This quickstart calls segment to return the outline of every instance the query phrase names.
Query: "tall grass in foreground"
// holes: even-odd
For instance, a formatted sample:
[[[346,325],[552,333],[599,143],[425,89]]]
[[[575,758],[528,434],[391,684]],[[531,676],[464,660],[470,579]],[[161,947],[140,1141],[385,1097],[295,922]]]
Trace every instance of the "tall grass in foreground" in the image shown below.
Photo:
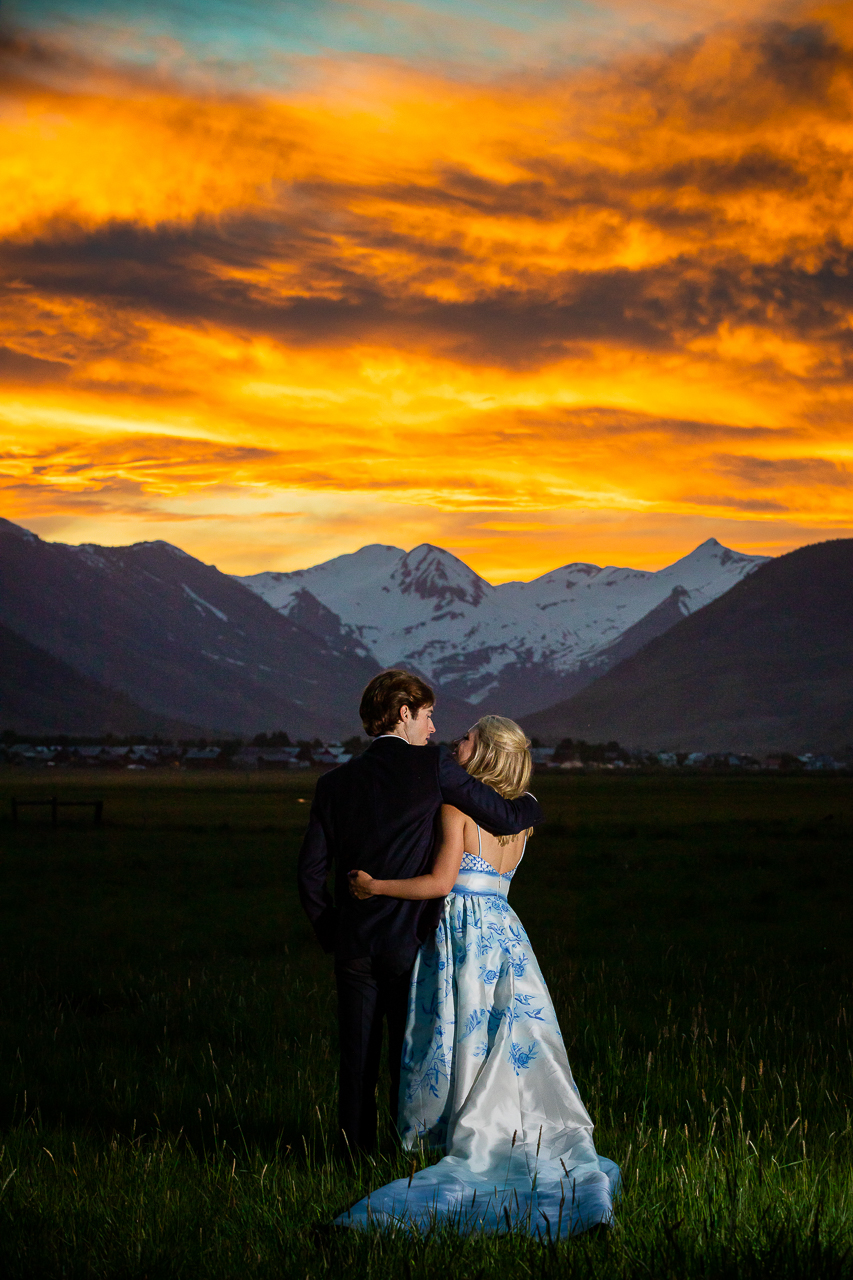
[[[102,1009],[59,1007],[42,980],[17,992],[18,1011],[34,1031],[20,1057],[4,1065],[12,1112],[0,1149],[0,1260],[6,1275],[137,1276],[321,1275],[328,1269],[372,1277],[429,1276],[448,1266],[459,1276],[521,1275],[831,1277],[853,1275],[853,1131],[850,1114],[849,984],[827,1001],[780,979],[764,990],[758,972],[740,972],[731,959],[712,976],[672,956],[664,969],[653,1039],[628,1030],[619,1011],[646,997],[624,967],[559,965],[554,991],[581,1089],[597,1124],[597,1147],[621,1163],[626,1188],[610,1235],[549,1246],[522,1238],[462,1240],[439,1232],[423,1237],[400,1231],[364,1237],[326,1229],[330,1218],[372,1187],[410,1172],[412,1156],[395,1152],[387,1134],[382,1155],[349,1172],[328,1145],[334,1099],[331,1002],[320,990],[283,970],[273,991],[269,973],[247,970],[238,982],[205,970],[168,989],[165,971],[147,981],[114,974]],[[205,1047],[186,1033],[195,1024],[210,1033]],[[31,1081],[53,1116],[32,1107]]]
[[[3,1277],[320,1277],[586,1277],[853,1278],[853,985],[850,961],[850,788],[704,784],[542,785],[551,824],[538,833],[512,894],[552,990],[578,1087],[596,1123],[596,1145],[622,1166],[625,1190],[612,1231],[556,1245],[523,1237],[461,1239],[450,1234],[331,1232],[330,1219],[372,1188],[411,1171],[412,1156],[397,1151],[387,1131],[376,1159],[348,1169],[331,1148],[337,1045],[331,966],[311,941],[293,892],[293,861],[304,818],[305,778],[266,791],[199,781],[183,798],[176,786],[117,789],[103,831],[0,828],[0,1268]]]

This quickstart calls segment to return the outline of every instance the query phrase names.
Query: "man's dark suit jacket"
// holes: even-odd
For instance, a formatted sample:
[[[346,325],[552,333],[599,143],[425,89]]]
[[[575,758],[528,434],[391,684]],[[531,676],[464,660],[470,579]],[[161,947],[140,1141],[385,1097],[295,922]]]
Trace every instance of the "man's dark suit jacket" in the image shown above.
[[[445,746],[412,746],[397,736],[378,737],[364,753],[318,779],[308,827],[299,855],[298,880],[301,902],[324,949],[344,959],[416,950],[438,916],[435,903],[394,899],[382,895],[358,902],[349,892],[348,871],[356,868],[382,879],[412,878],[430,870],[436,831],[436,817],[443,803],[453,805],[495,834],[513,834],[543,820],[539,804],[530,794],[510,802],[468,774]],[[334,898],[327,889],[327,875],[335,864]]]

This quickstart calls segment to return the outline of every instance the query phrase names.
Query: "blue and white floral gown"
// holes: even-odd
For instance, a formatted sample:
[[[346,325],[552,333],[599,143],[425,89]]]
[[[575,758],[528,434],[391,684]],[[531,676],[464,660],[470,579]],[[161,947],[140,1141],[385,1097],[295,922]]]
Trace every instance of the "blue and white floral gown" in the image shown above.
[[[434,938],[421,949],[414,966],[403,1055],[399,1117],[401,1140],[408,1150],[422,1145],[444,1149],[447,1154],[436,1164],[376,1190],[335,1221],[355,1227],[447,1223],[464,1232],[522,1229],[546,1238],[564,1237],[612,1220],[613,1198],[619,1187],[619,1167],[596,1153],[592,1138],[593,1124],[578,1095],[552,1002],[524,928],[506,898],[514,871],[500,874],[483,857],[466,851]]]

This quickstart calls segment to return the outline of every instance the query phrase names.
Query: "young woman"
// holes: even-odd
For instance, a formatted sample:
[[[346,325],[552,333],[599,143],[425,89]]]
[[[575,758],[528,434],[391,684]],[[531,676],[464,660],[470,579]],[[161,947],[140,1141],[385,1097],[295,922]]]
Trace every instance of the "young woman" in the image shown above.
[[[341,1225],[361,1226],[448,1221],[462,1231],[499,1231],[516,1228],[551,1237],[564,1236],[612,1221],[612,1200],[620,1178],[617,1166],[597,1155],[592,1138],[593,1125],[575,1085],[550,996],[522,924],[508,903],[506,894],[526,848],[527,834],[495,838],[450,805],[441,810],[441,837],[432,872],[409,880],[375,880],[362,871],[350,872],[352,894],[359,899],[379,895],[408,899],[446,898],[437,930],[420,951],[413,972],[402,1065],[399,1124],[403,1147],[434,1146],[447,1152],[440,1162],[375,1192],[336,1220]],[[484,716],[460,741],[457,756],[468,772],[509,799],[525,794],[532,770],[529,743],[519,726],[504,717]]]

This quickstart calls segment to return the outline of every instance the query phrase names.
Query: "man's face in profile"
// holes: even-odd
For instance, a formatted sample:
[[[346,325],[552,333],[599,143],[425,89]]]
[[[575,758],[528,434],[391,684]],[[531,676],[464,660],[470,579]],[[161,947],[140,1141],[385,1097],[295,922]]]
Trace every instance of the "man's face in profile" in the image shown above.
[[[410,745],[425,745],[436,730],[432,718],[434,707],[424,707],[408,720],[406,727],[406,735]]]

